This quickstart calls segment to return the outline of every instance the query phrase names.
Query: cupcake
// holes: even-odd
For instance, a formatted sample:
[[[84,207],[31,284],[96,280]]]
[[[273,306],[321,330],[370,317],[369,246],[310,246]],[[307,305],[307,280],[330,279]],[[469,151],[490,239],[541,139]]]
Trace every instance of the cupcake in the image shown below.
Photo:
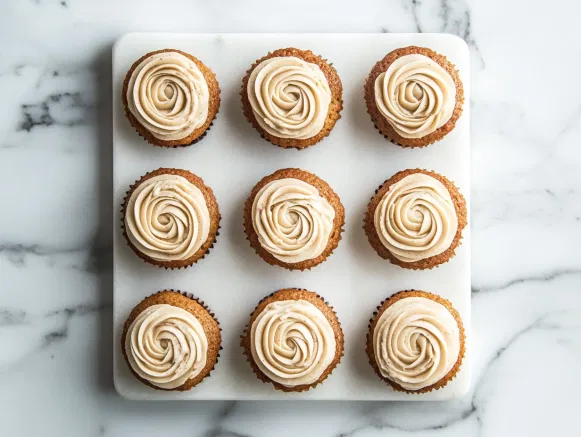
[[[411,46],[394,50],[388,54],[373,67],[365,83],[365,98],[368,112],[379,132],[392,142],[404,147],[423,147],[440,140],[454,129],[456,121],[461,116],[464,99],[463,86],[456,69],[445,57],[427,48]]]
[[[279,170],[263,179],[256,184],[245,204],[244,215],[244,224],[247,238],[258,255],[269,264],[283,267],[290,270],[302,270],[309,269],[325,261],[337,246],[340,240],[345,213],[344,208],[338,196],[327,183],[313,174],[302,170],[289,168]]]
[[[210,374],[217,362],[221,348],[221,330],[217,320],[204,304],[188,294],[169,290],[165,290],[148,297],[138,304],[131,312],[124,325],[121,340],[121,346],[124,357],[133,375],[143,383],[157,390],[183,391],[190,390]]]
[[[134,253],[148,263],[167,268],[185,268],[195,263],[206,255],[213,246],[219,229],[220,215],[218,205],[211,188],[204,184],[201,178],[185,170],[168,168],[161,168],[145,175],[129,188],[122,207],[123,234]]]
[[[370,322],[366,350],[371,365],[378,376],[395,390],[410,393],[423,393],[442,388],[455,377],[461,366],[465,352],[465,335],[461,318],[449,301],[434,294],[423,291],[410,290],[397,293],[382,303],[378,308]]]
[[[265,139],[275,145],[285,148],[303,149],[317,143],[329,135],[340,115],[342,108],[342,83],[335,69],[323,59],[311,52],[292,48],[278,49],[256,61],[247,72],[243,80],[241,93],[243,109],[246,118],[261,135]]]
[[[324,381],[339,363],[343,354],[343,335],[339,321],[333,309],[316,293],[299,289],[284,289],[275,292],[262,300],[251,315],[249,323],[241,338],[241,344],[255,374],[261,381],[272,384],[275,389],[287,392],[297,392],[306,391]]]
[[[123,84],[122,97],[125,113],[131,124],[143,138],[155,146],[170,147],[182,147],[196,143],[206,134],[218,112],[220,104],[220,89],[214,73],[198,59],[187,53],[172,48],[148,53],[135,62],[127,73]]]
[[[387,259],[392,263],[408,269],[429,269],[449,261],[455,254],[455,250],[461,244],[462,232],[467,223],[467,213],[465,200],[454,184],[444,177],[434,172],[418,169],[399,171],[379,187],[369,204],[364,220],[364,228],[371,245],[382,258]]]

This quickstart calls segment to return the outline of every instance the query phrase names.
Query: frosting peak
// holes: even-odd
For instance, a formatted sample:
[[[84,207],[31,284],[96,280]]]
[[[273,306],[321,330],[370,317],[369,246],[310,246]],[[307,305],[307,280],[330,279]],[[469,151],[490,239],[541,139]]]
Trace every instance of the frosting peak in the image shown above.
[[[153,136],[163,141],[179,140],[188,136],[196,129],[204,125],[208,116],[209,98],[209,90],[205,78],[195,62],[177,51],[154,53],[145,59],[135,68],[130,77],[127,92],[128,109],[131,113]]]
[[[448,122],[453,114],[455,103],[456,87],[453,79],[447,71],[430,57],[418,54],[410,54],[398,58],[390,64],[387,70],[375,79],[375,100],[378,109],[392,127],[402,138],[419,138],[427,136]]]
[[[127,203],[125,214],[125,224],[127,236],[133,245],[142,253],[155,260],[164,261],[184,260],[192,257],[208,238],[210,227],[210,214],[203,194],[198,187],[182,176],[169,174],[163,174],[148,179],[140,183],[133,191]]]
[[[251,349],[253,360],[264,374],[274,381],[289,387],[314,383],[318,380],[333,361],[336,351],[336,342],[333,328],[323,313],[313,304],[305,300],[275,301],[267,305],[253,322],[251,329]]]
[[[285,178],[272,181],[265,185],[255,196],[252,207],[252,224],[262,246],[266,250],[276,258],[286,263],[296,263],[315,258],[322,254],[327,246],[332,229],[335,216],[335,210],[324,197],[323,198],[315,187],[301,180],[292,178]]]
[[[458,360],[460,349],[460,331],[457,321],[445,306],[431,299],[422,297],[406,297],[392,304],[381,314],[373,332],[373,346],[377,365],[382,375],[407,390],[414,391],[433,385],[446,376]]]
[[[400,261],[411,263],[441,254],[449,248],[453,241],[458,227],[458,220],[453,201],[446,187],[438,180],[424,173],[413,173],[390,186],[375,209],[374,222],[376,232],[383,245]]]
[[[331,101],[331,92],[326,77],[318,65],[306,62],[298,57],[274,57],[265,60],[255,67],[250,75],[247,87],[247,93],[255,118],[260,126],[271,135],[281,138],[304,139],[310,138],[318,134],[324,126]]]
[[[125,350],[132,369],[143,379],[158,387],[165,389],[172,389],[183,385],[186,381],[199,375],[206,365],[208,348],[208,340],[201,324],[193,314],[179,307],[164,304],[150,306],[138,315],[128,329],[125,341]]]

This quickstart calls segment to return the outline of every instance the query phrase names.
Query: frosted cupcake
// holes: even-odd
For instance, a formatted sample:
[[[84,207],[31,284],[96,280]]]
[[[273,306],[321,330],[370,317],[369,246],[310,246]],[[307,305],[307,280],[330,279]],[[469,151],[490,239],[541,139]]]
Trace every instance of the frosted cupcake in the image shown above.
[[[395,390],[411,393],[423,393],[442,388],[455,377],[461,366],[465,352],[465,334],[460,316],[449,301],[434,294],[423,291],[410,290],[397,293],[382,303],[378,308],[370,322],[366,351],[371,365],[377,375]]]
[[[213,246],[219,229],[220,215],[218,205],[211,188],[204,184],[201,178],[185,170],[179,169],[161,168],[147,174],[130,187],[122,207],[123,234],[134,253],[148,263],[167,268],[180,268],[190,266],[206,255]]]
[[[261,381],[272,384],[275,389],[287,392],[301,392],[313,388],[325,380],[339,363],[343,354],[343,333],[338,319],[332,308],[316,293],[298,289],[282,289],[268,296],[261,301],[252,314],[248,325],[241,339],[241,344],[255,374]]]
[[[210,374],[218,360],[221,343],[221,331],[217,320],[204,304],[189,294],[169,290],[165,290],[148,297],[138,304],[131,312],[124,325],[121,341],[121,346],[124,357],[133,375],[143,383],[157,390],[186,391],[197,385]]]
[[[327,183],[313,174],[302,170],[289,168],[280,170],[264,178],[256,184],[246,202],[244,212],[244,224],[247,238],[258,255],[269,264],[276,265],[292,270],[302,270],[309,269],[325,261],[338,245],[341,237],[345,214],[344,208],[338,196]]]
[[[462,232],[467,223],[467,213],[465,199],[454,184],[445,177],[433,172],[419,169],[411,169],[398,172],[379,187],[369,204],[364,220],[364,229],[371,245],[382,258],[387,259],[392,263],[408,269],[429,269],[449,261],[455,254],[455,250],[461,244]]]
[[[463,86],[456,69],[444,56],[424,47],[409,46],[392,51],[375,64],[368,77],[365,86],[365,98],[368,112],[379,132],[391,141],[403,147],[423,147],[440,140],[454,129],[456,122],[461,115],[464,98]]]
[[[285,148],[303,149],[319,142],[330,133],[339,117],[342,106],[342,83],[335,69],[323,59],[310,51],[293,48],[278,49],[256,61],[248,71],[243,80],[241,93],[244,115],[263,138],[275,145]]]
[[[131,124],[143,138],[153,145],[167,147],[179,147],[194,144],[204,137],[219,110],[220,102],[220,89],[214,73],[198,59],[187,53],[172,48],[148,53],[135,62],[127,73],[123,84],[122,97],[125,113]]]

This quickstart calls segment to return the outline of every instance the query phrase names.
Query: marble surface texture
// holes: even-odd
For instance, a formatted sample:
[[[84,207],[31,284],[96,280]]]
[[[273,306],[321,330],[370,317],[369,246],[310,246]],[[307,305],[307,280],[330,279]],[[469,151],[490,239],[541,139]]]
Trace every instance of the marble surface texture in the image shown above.
[[[581,149],[581,45],[578,33],[579,2],[572,0],[423,0],[295,1],[288,3],[270,1],[116,0],[3,0],[0,15],[0,182],[0,346],[0,403],[2,436],[131,436],[180,435],[212,437],[305,436],[569,436],[578,435],[581,346]],[[111,280],[111,46],[115,39],[128,31],[287,32],[444,32],[460,35],[469,43],[472,59],[472,146],[473,342],[472,389],[464,399],[445,403],[224,402],[142,403],[123,401],[112,388]]]

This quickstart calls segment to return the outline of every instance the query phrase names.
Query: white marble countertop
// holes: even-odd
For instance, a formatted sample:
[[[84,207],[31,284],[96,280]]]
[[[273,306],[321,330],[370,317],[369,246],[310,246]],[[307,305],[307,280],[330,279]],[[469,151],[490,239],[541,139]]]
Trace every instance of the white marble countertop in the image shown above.
[[[581,150],[581,46],[578,34],[579,3],[574,0],[535,1],[531,0],[423,0],[323,2],[296,0],[283,6],[272,1],[114,0],[3,0],[0,18],[0,109],[0,206],[0,398],[2,435],[121,436],[183,435],[212,437],[243,436],[473,436],[578,436],[581,346]],[[448,32],[466,39],[472,52],[472,122],[473,343],[472,390],[463,400],[445,403],[353,403],[243,402],[137,403],[122,400],[112,386],[111,281],[111,45],[116,38],[129,31]]]

